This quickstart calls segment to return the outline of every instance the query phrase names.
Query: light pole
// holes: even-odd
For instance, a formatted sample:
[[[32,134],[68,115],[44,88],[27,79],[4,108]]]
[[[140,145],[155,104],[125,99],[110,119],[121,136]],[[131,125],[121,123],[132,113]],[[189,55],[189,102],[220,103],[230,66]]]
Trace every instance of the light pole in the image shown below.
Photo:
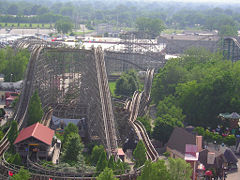
[[[10,77],[10,82],[12,82],[12,78],[13,74],[11,72]]]

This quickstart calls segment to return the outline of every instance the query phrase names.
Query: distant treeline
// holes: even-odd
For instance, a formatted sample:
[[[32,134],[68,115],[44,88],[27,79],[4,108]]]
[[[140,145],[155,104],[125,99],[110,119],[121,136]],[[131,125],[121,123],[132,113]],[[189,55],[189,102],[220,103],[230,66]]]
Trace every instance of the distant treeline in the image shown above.
[[[228,6],[212,6],[204,4],[196,4],[160,2],[153,2],[113,1],[84,0],[68,1],[55,1],[45,0],[41,1],[27,0],[20,1],[0,0],[0,14],[5,15],[0,18],[0,22],[31,23],[55,23],[58,19],[69,17],[74,24],[85,23],[93,26],[100,23],[109,23],[118,26],[136,27],[136,19],[140,17],[144,17],[157,19],[161,19],[169,28],[182,29],[197,27],[197,28],[210,30],[215,29],[219,30],[223,26],[230,26],[238,29],[240,22],[240,14],[238,10],[240,6],[236,5]],[[35,17],[22,17],[24,16],[35,15]],[[15,17],[5,16],[7,15],[18,15]]]
[[[19,15],[15,16],[11,15],[4,15],[0,16],[0,22],[7,23],[54,23],[59,20],[62,19],[67,20],[65,21],[69,21],[71,20],[70,17],[64,16],[57,14],[49,13],[45,13],[47,14],[32,16],[27,16]]]

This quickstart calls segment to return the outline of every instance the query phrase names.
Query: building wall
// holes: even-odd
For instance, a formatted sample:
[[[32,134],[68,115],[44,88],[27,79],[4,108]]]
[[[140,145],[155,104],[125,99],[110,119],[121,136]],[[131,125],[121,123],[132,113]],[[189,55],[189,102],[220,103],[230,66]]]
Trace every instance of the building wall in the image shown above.
[[[47,158],[48,154],[48,153],[50,150],[51,146],[48,145],[37,140],[33,138],[30,138],[25,140],[21,142],[20,142],[17,144],[15,144],[16,152],[18,152],[24,159],[28,155],[30,150],[29,149],[29,144],[38,144],[38,146],[33,146],[39,149],[38,154],[39,157],[43,158]]]
[[[216,50],[221,46],[219,42],[210,38],[205,40],[193,40],[183,39],[179,40],[177,39],[168,39],[160,37],[158,39],[158,43],[166,43],[166,53],[169,54],[180,54],[184,53],[187,49],[194,47],[202,47],[212,52],[218,51]]]

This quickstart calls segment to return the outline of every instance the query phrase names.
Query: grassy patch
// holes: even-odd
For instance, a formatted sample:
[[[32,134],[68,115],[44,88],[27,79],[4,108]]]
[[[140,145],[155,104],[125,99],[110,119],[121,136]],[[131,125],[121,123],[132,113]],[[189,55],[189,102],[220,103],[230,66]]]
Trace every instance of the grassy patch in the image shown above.
[[[174,33],[179,34],[183,33],[184,30],[174,29],[166,29],[162,32],[165,34],[173,34]]]
[[[111,94],[113,97],[116,97],[115,91],[116,87],[116,81],[112,82],[109,82],[109,86]]]

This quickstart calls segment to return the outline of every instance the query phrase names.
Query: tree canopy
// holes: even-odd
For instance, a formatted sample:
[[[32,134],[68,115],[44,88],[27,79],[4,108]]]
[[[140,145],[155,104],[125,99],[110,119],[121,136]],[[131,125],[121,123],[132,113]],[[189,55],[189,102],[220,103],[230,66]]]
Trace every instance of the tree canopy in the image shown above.
[[[105,151],[103,151],[100,156],[96,166],[96,171],[99,172],[103,171],[104,169],[108,167],[108,164],[107,155]]]
[[[24,78],[25,71],[29,60],[30,54],[27,50],[20,50],[16,52],[11,48],[9,47],[5,48],[0,49],[0,74],[4,74],[5,75],[4,80],[10,82],[10,81],[13,82],[21,80]]]
[[[8,139],[10,143],[10,150],[13,151],[14,149],[13,144],[18,135],[18,124],[14,119],[11,123],[10,130],[7,137],[8,137]]]
[[[73,26],[71,22],[63,20],[58,20],[55,25],[56,28],[59,33],[61,33],[65,34],[72,31]]]
[[[135,71],[132,70],[128,72],[123,74],[116,82],[116,86],[115,93],[118,95],[128,96],[132,96],[135,90],[136,91],[139,87],[139,81],[137,75]]]
[[[144,144],[143,141],[140,140],[137,145],[133,152],[133,155],[135,163],[135,167],[139,167],[143,165],[145,163],[146,159],[146,149]]]
[[[179,158],[175,159],[169,158],[167,163],[166,164],[164,160],[159,160],[155,162],[146,161],[140,176],[136,179],[139,180],[144,180],[148,179],[155,180],[189,180],[191,179],[192,171],[191,165],[184,160]]]
[[[29,103],[28,112],[28,120],[27,122],[28,126],[29,126],[35,123],[40,121],[41,120],[43,115],[43,111],[40,98],[37,91],[35,91],[32,96]]]
[[[78,134],[78,128],[75,124],[71,123],[69,123],[64,129],[63,139],[63,143],[64,145],[67,140],[69,136],[69,135],[73,133],[74,134]]]
[[[158,106],[158,117],[174,126],[182,126],[183,122],[186,125],[209,127],[213,128],[223,123],[217,116],[220,112],[238,112],[240,105],[240,96],[237,90],[240,88],[240,80],[238,76],[240,64],[239,62],[233,63],[233,64],[229,61],[224,60],[221,54],[209,52],[203,49],[189,49],[184,55],[179,58],[169,60],[164,67],[165,68],[160,69],[153,82],[152,95],[154,101]]]
[[[81,154],[83,149],[83,145],[81,141],[81,139],[78,133],[71,133],[67,139],[67,141],[65,143],[62,159],[63,159],[63,161],[71,165],[75,165],[76,164],[80,161],[83,161],[79,158],[83,158],[78,156],[81,155],[79,156],[83,155]]]
[[[167,167],[164,160],[157,160],[159,161],[155,162],[146,161],[145,166],[144,166],[140,176],[136,179],[139,180],[145,180],[149,179],[154,180],[170,180],[170,175],[167,169]]]
[[[169,169],[170,179],[173,180],[191,180],[192,170],[192,168],[190,164],[188,163],[183,159],[179,158],[173,159],[174,158],[169,158]]]
[[[149,34],[151,38],[154,38],[158,36],[165,28],[163,21],[159,19],[156,19],[144,17],[141,17],[136,20],[136,24],[138,31],[143,32]]]
[[[100,146],[96,145],[95,145],[92,151],[90,159],[92,165],[96,165],[101,155],[105,150],[103,146],[101,144]]]
[[[99,177],[98,175],[97,180],[117,180],[117,178],[115,178],[112,170],[108,168],[105,168],[103,172],[99,174]]]
[[[11,177],[9,178],[12,180],[29,180],[31,177],[30,172],[22,167],[21,168],[18,173],[14,175]]]

